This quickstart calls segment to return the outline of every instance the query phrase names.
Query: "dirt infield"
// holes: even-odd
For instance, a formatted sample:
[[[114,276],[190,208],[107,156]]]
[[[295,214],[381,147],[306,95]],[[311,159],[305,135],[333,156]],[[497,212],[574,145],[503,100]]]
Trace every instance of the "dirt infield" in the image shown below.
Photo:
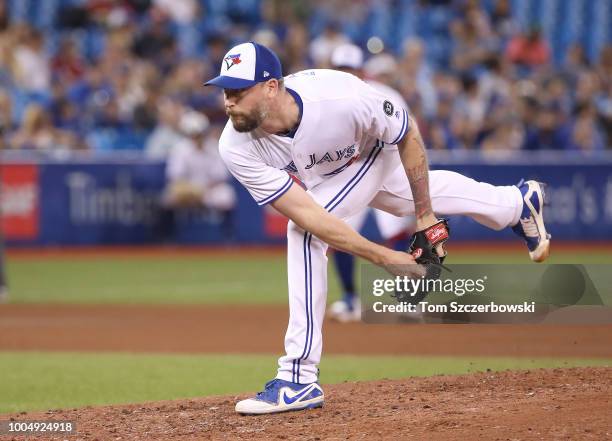
[[[77,423],[78,435],[69,437],[44,437],[44,439],[121,440],[253,440],[303,439],[308,440],[382,439],[395,440],[598,440],[612,439],[612,387],[612,368],[583,368],[483,373],[460,376],[444,376],[334,385],[326,387],[326,401],[324,409],[268,416],[246,417],[234,414],[233,403],[241,397],[230,396],[122,406],[102,407],[12,415],[15,419],[73,420]]]
[[[0,350],[109,351],[196,353],[281,353],[283,348],[283,340],[288,318],[287,306],[143,306],[27,305],[0,305]],[[324,352],[339,354],[400,354],[445,355],[612,357],[612,325],[583,326],[533,325],[389,325],[341,324],[326,322],[324,328]]]
[[[612,439],[612,368],[583,368],[506,372],[355,383],[325,386],[327,397],[325,407],[321,410],[262,417],[240,417],[232,411],[236,400],[245,396],[208,397],[200,399],[7,415],[1,418],[77,421],[77,436],[44,437],[40,439],[101,440],[303,439],[314,440],[372,439],[461,440],[478,438],[483,440],[570,439]],[[214,353],[280,353],[288,316],[287,306],[140,306],[30,305],[0,305],[0,350],[43,350]],[[325,353],[463,355],[612,357],[612,326],[422,325],[343,325],[325,322]],[[23,441],[25,437],[0,437]]]

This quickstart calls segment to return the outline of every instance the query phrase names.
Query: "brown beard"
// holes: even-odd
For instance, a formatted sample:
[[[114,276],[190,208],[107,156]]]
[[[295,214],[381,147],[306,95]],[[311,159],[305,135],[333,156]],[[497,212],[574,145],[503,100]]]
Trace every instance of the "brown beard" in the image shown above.
[[[241,113],[237,114],[227,113],[231,120],[232,124],[236,131],[243,133],[252,131],[256,129],[261,125],[262,121],[261,114],[258,110],[259,109],[255,109],[248,114]]]

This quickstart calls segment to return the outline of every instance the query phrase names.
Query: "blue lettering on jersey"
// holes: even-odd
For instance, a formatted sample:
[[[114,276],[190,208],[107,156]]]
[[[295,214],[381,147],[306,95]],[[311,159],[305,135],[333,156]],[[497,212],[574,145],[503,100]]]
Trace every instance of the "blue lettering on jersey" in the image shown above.
[[[316,159],[315,154],[311,154],[310,156],[309,154],[310,163],[304,168],[307,170],[311,168],[315,165],[316,161]]]
[[[296,166],[295,165],[294,161],[291,161],[290,163],[285,166],[282,170],[286,171],[289,173],[297,174],[298,171]]]
[[[337,150],[336,151],[336,160],[340,160],[344,158],[349,158],[353,156],[355,152],[355,144],[352,145],[347,147],[343,149]]]
[[[339,161],[343,159],[347,159],[352,157],[355,153],[355,144],[341,149],[336,150],[333,154],[327,151],[321,158],[317,159],[316,154],[309,154],[309,164],[305,166],[305,169],[311,169],[313,166],[322,164],[323,163],[329,163]]]
[[[324,162],[333,162],[334,160],[328,151],[320,160],[318,160],[316,164],[319,165],[323,163]]]

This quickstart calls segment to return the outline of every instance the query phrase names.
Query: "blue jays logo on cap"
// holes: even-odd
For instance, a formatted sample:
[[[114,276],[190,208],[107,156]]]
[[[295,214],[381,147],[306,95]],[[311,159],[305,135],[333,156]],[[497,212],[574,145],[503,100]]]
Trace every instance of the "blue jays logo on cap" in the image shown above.
[[[249,42],[237,45],[227,52],[224,58],[221,66],[220,75],[205,83],[205,85],[212,85],[226,89],[239,89],[251,87],[258,83],[267,81],[273,78],[278,79],[282,78],[282,70],[280,62],[275,53],[266,47],[254,42]]]
[[[224,59],[226,66],[227,70],[228,70],[233,66],[237,64],[241,63],[240,54],[233,54],[225,57]]]

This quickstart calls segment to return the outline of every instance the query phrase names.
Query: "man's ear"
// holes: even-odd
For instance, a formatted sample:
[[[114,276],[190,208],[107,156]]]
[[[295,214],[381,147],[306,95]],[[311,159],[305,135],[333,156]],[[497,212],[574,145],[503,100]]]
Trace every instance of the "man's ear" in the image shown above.
[[[280,89],[278,80],[276,79],[270,79],[264,83],[264,87],[266,95],[269,97],[274,97],[278,95]]]

